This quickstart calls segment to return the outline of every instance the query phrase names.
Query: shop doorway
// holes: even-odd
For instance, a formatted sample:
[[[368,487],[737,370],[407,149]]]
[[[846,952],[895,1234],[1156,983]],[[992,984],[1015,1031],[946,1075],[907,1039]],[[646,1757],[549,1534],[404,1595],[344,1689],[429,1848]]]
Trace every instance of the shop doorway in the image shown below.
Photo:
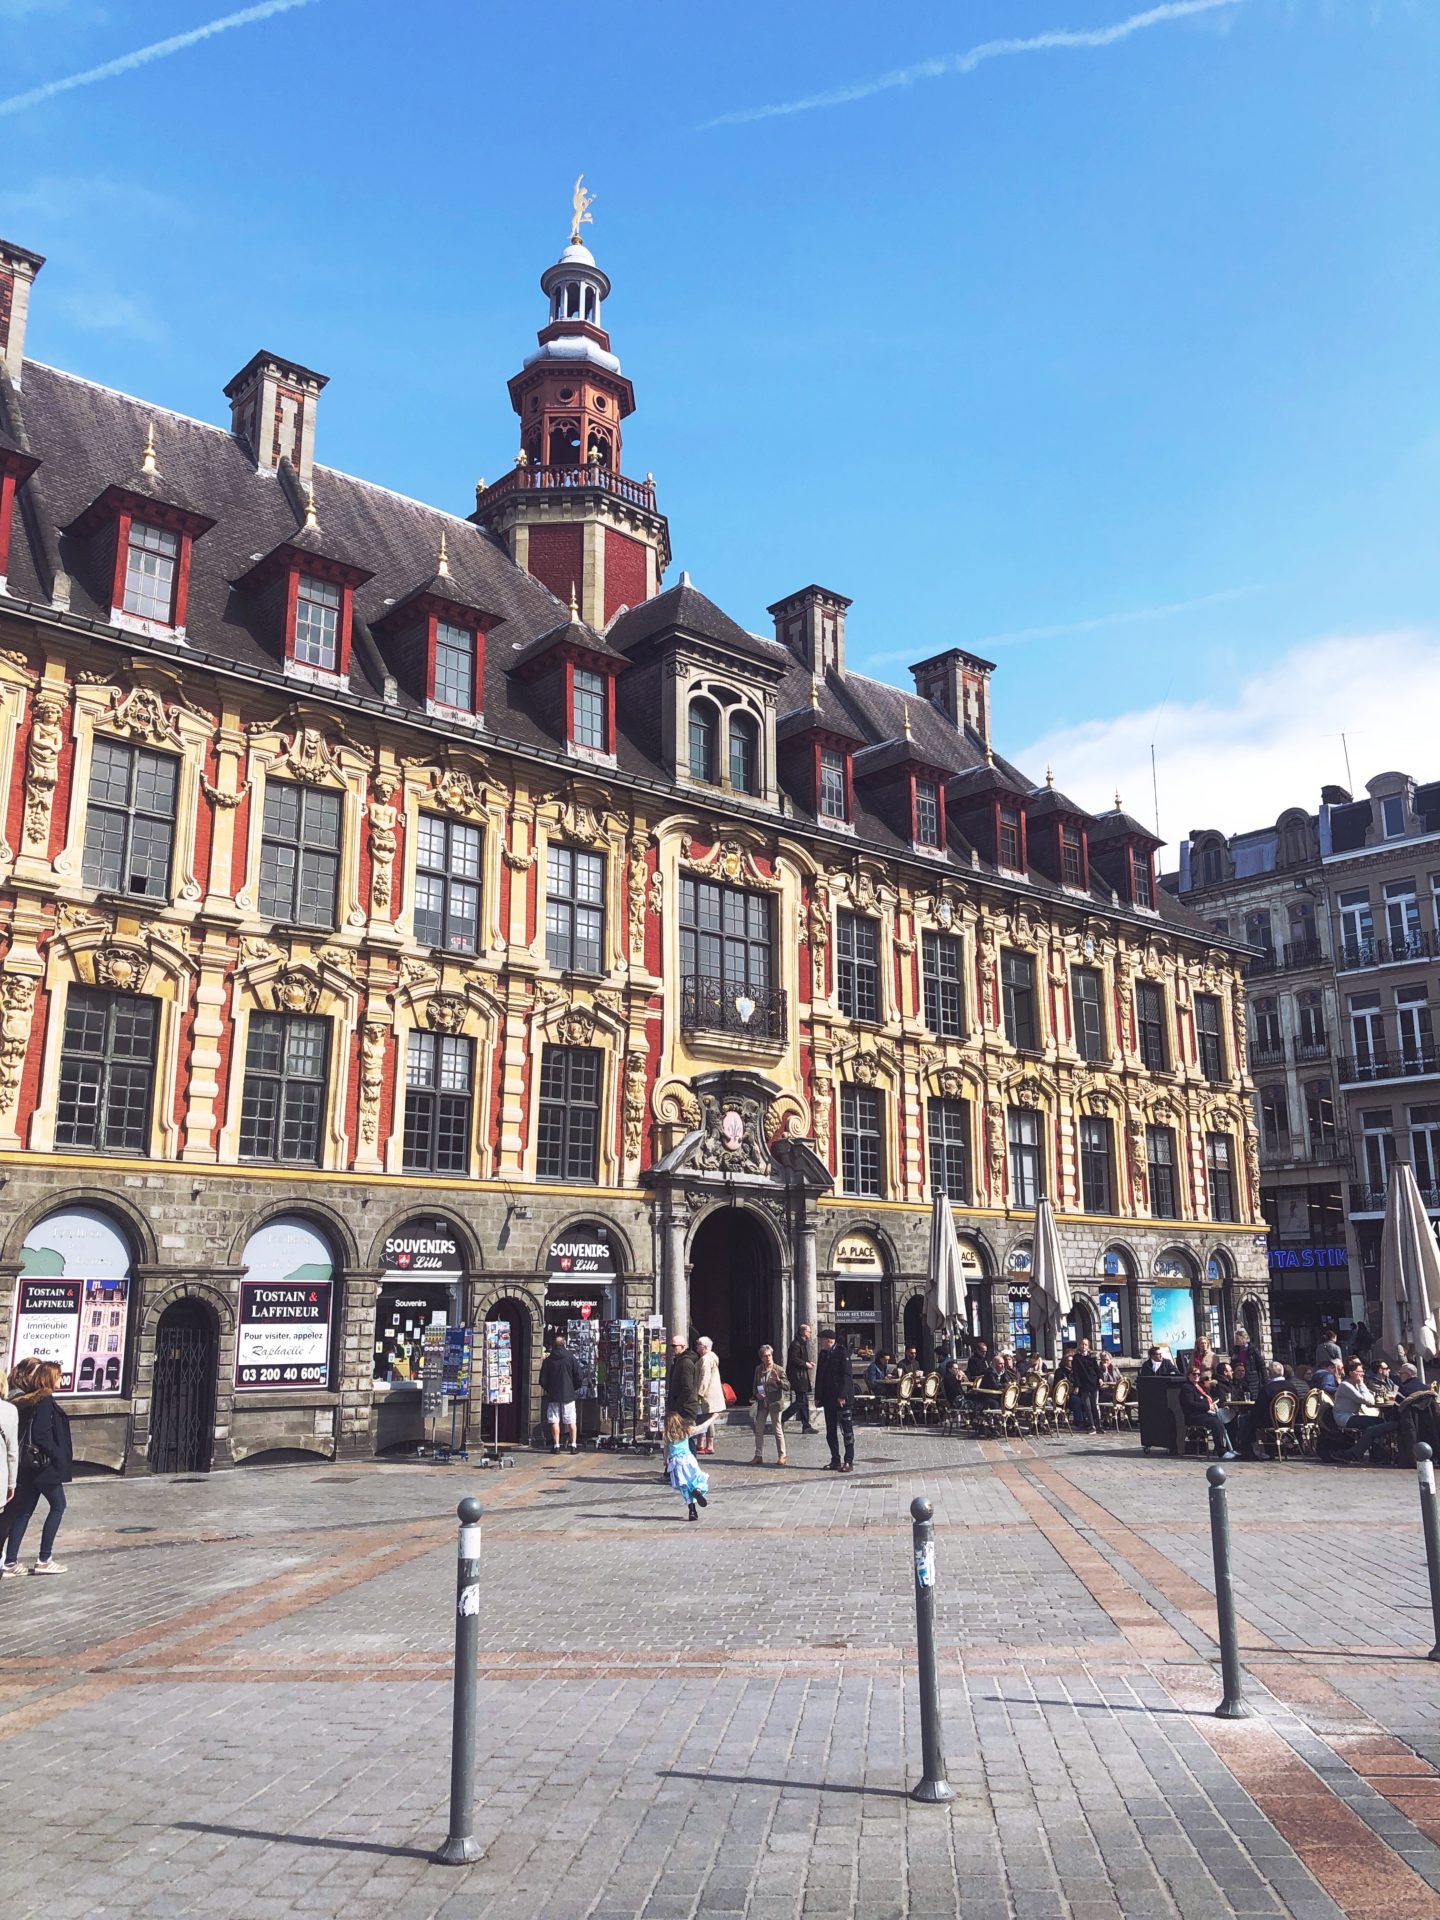
[[[712,1213],[698,1227],[691,1249],[690,1308],[691,1336],[709,1335],[718,1356],[722,1380],[733,1389],[738,1403],[749,1403],[759,1346],[767,1342],[779,1348],[775,1263],[771,1243],[764,1229],[744,1208],[731,1206]]]
[[[501,1444],[518,1445],[528,1440],[530,1435],[529,1386],[530,1380],[529,1315],[517,1300],[506,1298],[498,1301],[485,1313],[485,1323],[503,1322],[509,1329],[511,1364],[512,1399],[507,1403],[479,1404],[483,1440],[487,1442],[493,1438]]]
[[[154,1473],[208,1473],[212,1463],[217,1373],[217,1346],[213,1316],[199,1301],[186,1299],[173,1303],[162,1313],[157,1330],[152,1392],[148,1461]]]

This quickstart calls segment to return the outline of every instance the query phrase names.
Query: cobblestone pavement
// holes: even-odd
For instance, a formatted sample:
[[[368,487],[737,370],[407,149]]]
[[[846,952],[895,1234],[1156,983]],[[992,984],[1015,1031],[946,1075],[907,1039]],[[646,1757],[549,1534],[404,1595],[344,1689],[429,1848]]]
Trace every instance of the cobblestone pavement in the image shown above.
[[[1289,1463],[1234,1469],[1230,1506],[1250,1721],[1221,1723],[1203,1463],[1142,1456],[1130,1437],[985,1444],[919,1432],[862,1430],[854,1476],[824,1474],[822,1441],[794,1438],[788,1470],[750,1468],[748,1428],[721,1435],[710,1510],[692,1527],[650,1458],[518,1456],[514,1472],[401,1465],[243,1469],[201,1481],[78,1481],[60,1545],[66,1577],[0,1584],[0,1882],[6,1916],[482,1916],[489,1920],[686,1920],[691,1917],[1027,1920],[1293,1915],[1302,1920],[1440,1920],[1440,1696],[1414,1475]],[[483,1861],[459,1870],[430,1862],[446,1826],[455,1500],[470,1491],[485,1504],[477,1805]],[[910,1803],[919,1757],[907,1503],[919,1491],[936,1503],[942,1693],[953,1806]]]

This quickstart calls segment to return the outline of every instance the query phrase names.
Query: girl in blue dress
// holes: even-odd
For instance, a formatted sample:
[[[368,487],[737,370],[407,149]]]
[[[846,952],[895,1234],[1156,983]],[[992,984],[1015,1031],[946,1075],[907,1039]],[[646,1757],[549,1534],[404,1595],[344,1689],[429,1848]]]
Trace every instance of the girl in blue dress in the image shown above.
[[[715,1415],[698,1424],[677,1413],[671,1413],[666,1418],[664,1430],[666,1445],[666,1472],[669,1483],[687,1504],[689,1521],[699,1521],[699,1508],[708,1505],[709,1483],[689,1445],[692,1435],[706,1431],[713,1423]]]

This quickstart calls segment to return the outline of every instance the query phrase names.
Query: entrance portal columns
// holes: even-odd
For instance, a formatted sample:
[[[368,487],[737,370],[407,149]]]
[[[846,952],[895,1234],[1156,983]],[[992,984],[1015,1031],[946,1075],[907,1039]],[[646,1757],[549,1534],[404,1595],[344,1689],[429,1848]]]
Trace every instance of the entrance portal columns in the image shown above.
[[[690,1327],[689,1280],[686,1259],[687,1216],[683,1206],[683,1195],[672,1191],[670,1209],[664,1222],[664,1310],[668,1334],[672,1336],[679,1332],[688,1342]],[[674,1204],[678,1199],[681,1204],[678,1210]]]
[[[818,1288],[816,1223],[812,1212],[808,1208],[800,1213],[797,1277],[798,1309],[796,1325],[808,1324],[814,1333],[818,1328]],[[787,1338],[792,1336],[797,1328],[786,1329]]]

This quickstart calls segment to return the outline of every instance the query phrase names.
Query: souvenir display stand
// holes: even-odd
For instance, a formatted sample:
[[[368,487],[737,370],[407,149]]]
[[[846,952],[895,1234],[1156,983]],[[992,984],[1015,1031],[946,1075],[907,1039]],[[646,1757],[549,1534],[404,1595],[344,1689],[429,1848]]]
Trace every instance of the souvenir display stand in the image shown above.
[[[504,1319],[484,1322],[482,1333],[480,1414],[481,1466],[513,1467],[513,1458],[503,1451],[499,1435],[499,1408],[514,1403],[513,1359],[510,1326]],[[484,1435],[485,1411],[491,1409],[492,1435],[487,1443]]]
[[[664,1323],[658,1316],[647,1321],[617,1320],[602,1322],[597,1337],[596,1389],[609,1431],[596,1443],[607,1449],[653,1453],[662,1445],[666,1357]]]
[[[430,1423],[429,1444],[417,1450],[435,1464],[446,1465],[455,1460],[468,1460],[467,1440],[473,1357],[473,1328],[436,1323],[423,1329],[421,1373],[422,1417]],[[439,1424],[449,1406],[449,1435],[444,1441],[439,1438]]]

